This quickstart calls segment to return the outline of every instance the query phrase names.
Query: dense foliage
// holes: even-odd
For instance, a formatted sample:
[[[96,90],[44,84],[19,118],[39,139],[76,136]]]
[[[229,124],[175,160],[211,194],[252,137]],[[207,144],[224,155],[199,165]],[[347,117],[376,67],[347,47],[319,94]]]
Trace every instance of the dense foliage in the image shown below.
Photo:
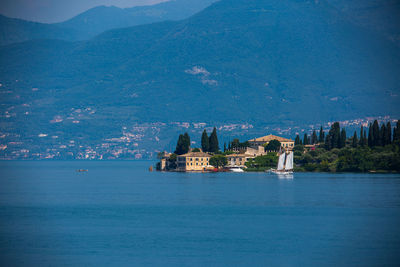
[[[277,140],[272,140],[265,146],[265,150],[268,151],[278,151],[280,149],[281,145],[281,143]]]
[[[209,150],[209,138],[206,130],[204,128],[204,130],[201,137],[201,145],[203,152],[208,152]]]
[[[262,171],[271,168],[275,168],[277,164],[278,160],[278,155],[275,153],[268,153],[267,155],[259,156],[253,159],[249,159],[249,161],[245,163],[246,167],[247,167],[246,171]]]
[[[213,131],[210,136],[209,141],[209,152],[215,153],[219,151],[219,143],[217,135],[216,128],[214,127]]]
[[[190,138],[187,132],[183,135],[181,134],[178,139],[178,140],[175,152],[174,153],[178,155],[181,155],[189,152],[190,146]]]
[[[210,158],[209,164],[217,168],[223,167],[227,165],[227,159],[225,155],[219,154],[218,155],[214,155],[214,156]]]
[[[325,138],[325,143],[321,143],[312,150],[307,151],[302,144],[298,142],[294,148],[294,161],[297,171],[316,171],[339,172],[365,172],[369,171],[394,172],[400,172],[400,121],[398,121],[392,132],[392,128],[390,122],[381,124],[381,128],[376,120],[369,125],[368,136],[364,127],[361,127],[359,138],[356,130],[352,137],[347,139],[345,129],[340,129],[339,123],[334,123]]]

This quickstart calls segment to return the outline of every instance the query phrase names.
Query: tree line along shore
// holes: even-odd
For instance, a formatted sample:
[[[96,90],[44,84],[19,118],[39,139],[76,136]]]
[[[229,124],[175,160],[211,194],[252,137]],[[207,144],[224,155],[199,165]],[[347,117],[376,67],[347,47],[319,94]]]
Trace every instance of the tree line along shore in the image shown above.
[[[263,171],[276,167],[279,153],[284,149],[293,150],[294,154],[294,171],[299,172],[377,172],[381,173],[400,172],[400,119],[393,128],[390,122],[380,124],[376,120],[367,127],[362,127],[349,136],[344,128],[336,121],[327,132],[321,127],[319,131],[314,130],[311,135],[304,134],[303,138],[296,136],[293,147],[282,147],[280,140],[272,140],[262,145],[264,153],[258,154],[253,157],[246,157],[242,166],[245,171]],[[220,149],[216,127],[209,137],[205,129],[201,137],[201,147],[191,148],[190,136],[186,133],[180,135],[174,153],[159,152],[158,157],[166,162],[167,167],[162,170],[173,171],[179,169],[179,159],[183,156],[200,153],[208,165],[216,170],[224,170],[228,165],[228,159],[234,156],[238,156],[253,145],[248,141],[240,142],[238,138],[224,145],[222,150]],[[161,162],[156,167],[161,170]]]

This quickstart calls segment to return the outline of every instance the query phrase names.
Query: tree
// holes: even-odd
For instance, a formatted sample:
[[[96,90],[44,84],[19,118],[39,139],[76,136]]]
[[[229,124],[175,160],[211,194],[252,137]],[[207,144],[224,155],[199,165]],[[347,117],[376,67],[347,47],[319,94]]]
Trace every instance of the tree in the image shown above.
[[[209,138],[206,130],[204,128],[204,130],[201,137],[201,147],[203,151],[204,152],[208,152],[209,150]]]
[[[219,151],[219,146],[217,134],[215,126],[213,130],[213,131],[210,136],[209,141],[209,152],[215,153]]]
[[[372,146],[379,146],[380,144],[380,134],[379,125],[377,120],[375,120],[372,126]]]
[[[240,143],[239,139],[233,139],[232,143],[231,144],[232,149],[238,149],[240,147]]]
[[[301,141],[299,135],[296,135],[295,141],[295,145],[300,145],[301,143]]]
[[[188,134],[186,133],[183,135],[179,135],[179,136],[175,152],[174,153],[178,155],[182,155],[183,154],[188,153],[188,152],[190,148],[190,138]]]
[[[364,131],[363,126],[361,126],[360,135],[359,145],[361,146],[365,146],[364,139]]]
[[[320,128],[319,137],[319,143],[323,143],[325,138],[325,134],[323,130],[323,129],[322,125]]]
[[[387,145],[387,136],[386,136],[387,134],[386,127],[384,123],[381,125],[380,132],[380,145],[383,146]]]
[[[277,140],[272,140],[265,146],[265,150],[268,151],[278,151],[280,149],[281,145],[281,143]]]
[[[356,132],[355,130],[352,141],[352,145],[355,149],[358,145],[357,130]]]
[[[400,144],[400,120],[398,120],[395,127],[394,126],[393,135],[393,143]]]
[[[182,134],[180,134],[177,142],[176,148],[174,153],[178,155],[181,155],[187,153],[186,151],[185,153],[184,137]]]
[[[339,148],[340,136],[340,126],[339,122],[335,122],[331,127],[328,134],[331,137],[329,138],[331,143],[330,146],[331,150],[333,148]]]
[[[368,146],[371,147],[373,146],[373,135],[372,133],[373,131],[371,122],[369,125],[368,138]]]
[[[192,152],[200,152],[200,149],[199,148],[196,148],[192,149]]]
[[[186,153],[190,150],[191,140],[190,142],[190,137],[187,132],[186,132],[183,137],[184,139],[183,138],[184,142],[184,149],[186,152],[184,153]]]
[[[227,150],[226,142],[224,142],[224,152],[228,151]]]
[[[304,134],[303,143],[304,145],[308,145],[309,144],[309,140],[308,135],[307,133]]]
[[[226,156],[219,154],[220,155],[216,155],[210,158],[209,164],[217,168],[223,167],[227,165],[227,160]]]
[[[318,138],[315,129],[312,134],[311,140],[311,144],[316,144],[318,142]]]
[[[345,147],[347,137],[346,136],[346,132],[344,128],[342,128],[340,136],[338,148],[342,148]]]
[[[386,129],[386,142],[385,140],[386,145],[390,145],[392,142],[392,130],[391,123],[389,122],[387,122]]]

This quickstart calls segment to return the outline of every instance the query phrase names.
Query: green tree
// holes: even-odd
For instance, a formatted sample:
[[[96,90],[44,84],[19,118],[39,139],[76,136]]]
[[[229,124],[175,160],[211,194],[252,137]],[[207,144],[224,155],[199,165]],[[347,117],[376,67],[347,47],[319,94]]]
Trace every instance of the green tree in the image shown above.
[[[217,168],[223,167],[227,165],[227,159],[225,155],[219,154],[217,155],[213,155],[215,156],[211,157],[209,162],[210,164],[211,165]]]
[[[301,141],[299,135],[296,135],[295,141],[295,145],[300,145],[301,143]]]
[[[233,139],[233,140],[231,144],[232,149],[239,149],[240,145],[240,143],[239,139]]]
[[[196,148],[192,149],[192,152],[200,152],[200,149],[199,148]]]
[[[385,143],[386,145],[390,145],[392,142],[392,129],[390,121],[389,123],[388,121],[386,127],[386,131],[385,138],[386,136]]]
[[[352,139],[352,147],[356,148],[358,145],[357,131],[355,131]]]
[[[278,151],[280,149],[281,145],[281,143],[277,140],[272,140],[265,146],[265,150],[268,151]]]
[[[338,148],[340,144],[340,136],[341,138],[340,126],[339,122],[335,122],[331,127],[328,134],[330,137],[330,148]]]
[[[309,138],[307,133],[304,134],[303,143],[304,145],[308,145],[309,143]]]
[[[320,128],[319,137],[319,143],[323,143],[325,139],[325,134],[323,130],[323,129],[322,125]]]
[[[227,150],[226,142],[224,142],[224,148],[223,152],[226,152]]]
[[[185,149],[185,144],[184,135],[180,134],[177,142],[176,148],[174,153],[178,155],[181,155],[187,153],[187,151]]]
[[[368,135],[368,145],[369,147],[373,147],[374,146],[373,141],[373,132],[372,125],[370,122],[369,126]]]
[[[203,152],[208,152],[209,150],[209,138],[206,130],[204,129],[203,133],[202,134],[201,141],[201,145]]]
[[[214,127],[213,131],[210,136],[209,141],[209,152],[215,153],[219,151],[219,144],[217,134],[216,128]]]
[[[346,132],[344,128],[342,128],[339,141],[339,145],[338,148],[342,148],[345,147],[347,137],[346,136]]]
[[[190,137],[187,132],[186,132],[183,137],[184,139],[183,138],[184,142],[184,149],[186,152],[184,153],[187,153],[190,149],[191,142]]]
[[[372,126],[372,146],[379,146],[380,144],[380,139],[381,141],[380,134],[379,125],[377,120],[375,120]]]
[[[311,137],[311,144],[316,144],[318,142],[318,138],[315,130],[314,130]]]
[[[364,131],[363,126],[361,126],[360,135],[359,145],[361,146],[365,146],[364,139]]]

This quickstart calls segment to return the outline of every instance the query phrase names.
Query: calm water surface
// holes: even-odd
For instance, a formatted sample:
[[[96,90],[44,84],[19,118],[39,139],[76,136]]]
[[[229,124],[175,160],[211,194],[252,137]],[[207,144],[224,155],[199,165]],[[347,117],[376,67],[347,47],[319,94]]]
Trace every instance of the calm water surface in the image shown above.
[[[279,179],[275,176],[262,173],[231,173],[201,174],[148,172],[151,162],[0,162],[0,266],[138,266],[142,265],[161,266],[339,266],[398,266],[400,261],[400,175],[336,174],[295,174],[293,179]],[[74,170],[82,168],[90,170],[86,173],[79,173]]]

